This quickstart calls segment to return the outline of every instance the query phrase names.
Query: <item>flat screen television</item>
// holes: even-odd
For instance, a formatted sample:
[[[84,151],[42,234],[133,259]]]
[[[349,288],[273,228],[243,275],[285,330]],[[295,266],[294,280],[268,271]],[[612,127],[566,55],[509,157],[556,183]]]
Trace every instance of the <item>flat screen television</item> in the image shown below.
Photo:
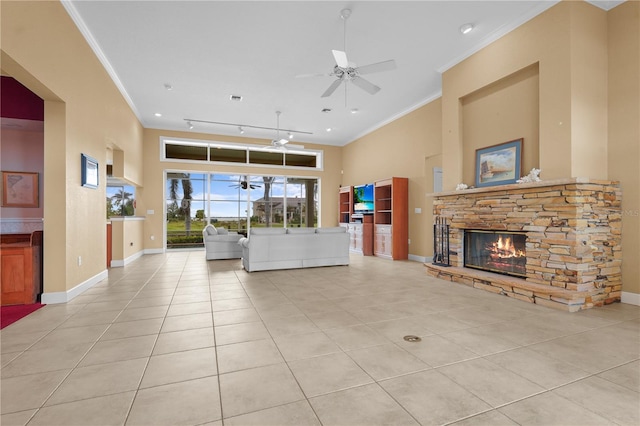
[[[373,214],[374,210],[374,184],[367,184],[365,185],[354,186],[353,191],[354,213],[361,214]]]

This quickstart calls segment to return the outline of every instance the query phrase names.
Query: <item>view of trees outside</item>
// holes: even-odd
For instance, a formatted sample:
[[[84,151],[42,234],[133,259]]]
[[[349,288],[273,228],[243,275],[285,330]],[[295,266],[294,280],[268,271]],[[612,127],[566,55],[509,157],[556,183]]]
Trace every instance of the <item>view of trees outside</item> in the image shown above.
[[[258,176],[227,174],[186,173],[168,173],[166,185],[167,225],[167,248],[181,248],[203,246],[201,230],[210,222],[215,226],[246,234],[249,227],[317,226],[317,179],[286,178],[281,176]],[[307,185],[311,185],[310,190],[313,199],[311,208],[306,201]],[[309,208],[313,216],[307,226],[307,219]],[[207,182],[210,188],[207,194]]]
[[[107,218],[115,216],[133,216],[135,213],[134,203],[135,199],[135,188],[132,186],[107,186],[106,197]]]

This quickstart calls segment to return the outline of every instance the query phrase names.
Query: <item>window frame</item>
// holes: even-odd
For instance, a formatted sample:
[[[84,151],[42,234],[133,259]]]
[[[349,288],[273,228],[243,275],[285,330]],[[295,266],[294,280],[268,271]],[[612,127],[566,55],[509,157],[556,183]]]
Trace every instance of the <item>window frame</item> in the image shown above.
[[[159,141],[160,145],[160,162],[166,162],[200,164],[207,164],[229,166],[264,167],[269,168],[297,170],[310,170],[323,171],[323,162],[324,150],[302,149],[289,149],[283,152],[283,165],[255,163],[250,163],[250,151],[256,151],[263,152],[268,145],[244,144],[226,142],[203,140],[177,138],[161,136]],[[168,158],[166,156],[166,148],[167,144],[175,145],[192,146],[202,147],[206,148],[206,160],[199,160]],[[242,150],[246,151],[245,162],[211,161],[210,149],[219,147],[227,149]],[[287,153],[298,155],[316,156],[316,167],[296,166],[287,165]]]

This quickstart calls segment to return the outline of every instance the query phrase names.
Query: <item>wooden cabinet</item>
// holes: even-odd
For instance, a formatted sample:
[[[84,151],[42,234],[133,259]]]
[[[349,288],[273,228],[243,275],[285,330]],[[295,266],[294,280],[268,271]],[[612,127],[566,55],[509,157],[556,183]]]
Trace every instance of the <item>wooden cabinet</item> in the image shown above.
[[[32,234],[3,235],[0,252],[1,300],[1,305],[31,304],[36,302],[42,286],[42,231],[37,231]]]
[[[376,256],[389,258],[392,259],[392,242],[391,225],[375,225],[375,247],[374,252]]]
[[[374,232],[375,246],[374,255],[399,260],[408,259],[408,178],[394,177],[375,182],[374,195],[374,221],[375,225]]]
[[[372,220],[369,220],[363,223],[355,222],[341,225],[347,227],[347,231],[350,236],[350,242],[349,249],[351,253],[366,255],[373,255],[374,250],[373,243],[373,225]],[[372,219],[371,216],[368,217]]]

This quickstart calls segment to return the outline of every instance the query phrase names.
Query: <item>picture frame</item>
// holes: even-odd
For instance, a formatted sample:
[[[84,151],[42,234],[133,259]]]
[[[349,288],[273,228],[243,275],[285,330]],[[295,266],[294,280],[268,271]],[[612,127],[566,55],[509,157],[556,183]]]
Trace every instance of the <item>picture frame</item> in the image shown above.
[[[39,207],[39,174],[36,172],[24,172],[2,171],[2,207],[16,207],[35,208]]]
[[[99,183],[98,162],[93,158],[85,154],[81,154],[81,182],[82,186],[94,189],[98,188]]]
[[[475,173],[475,187],[482,187],[502,185],[515,183],[520,178],[521,172],[521,165],[523,138],[518,139],[476,150]]]

